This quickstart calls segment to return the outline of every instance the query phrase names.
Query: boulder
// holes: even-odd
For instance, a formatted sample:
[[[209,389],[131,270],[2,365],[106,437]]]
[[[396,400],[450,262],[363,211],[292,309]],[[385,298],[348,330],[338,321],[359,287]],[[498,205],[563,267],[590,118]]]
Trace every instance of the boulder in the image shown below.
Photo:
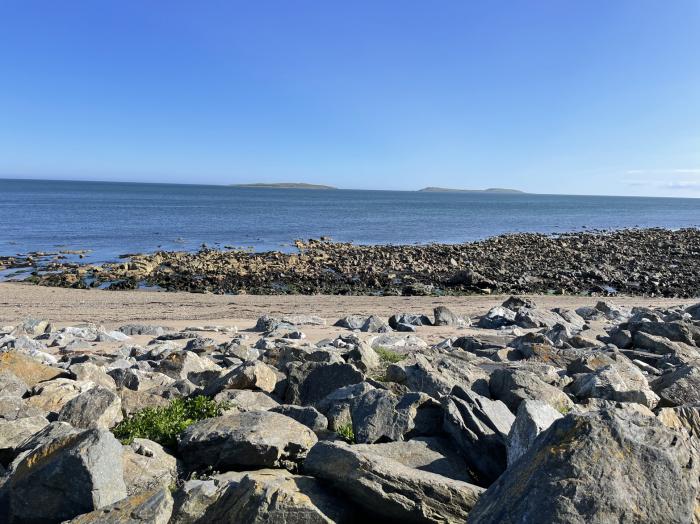
[[[291,418],[277,413],[266,411],[258,412],[248,412],[205,419],[190,426],[181,434],[178,445],[179,452],[186,464],[192,469],[210,467],[218,472],[232,469],[271,467],[292,467],[306,456],[307,451],[316,443],[317,437],[310,429]]]
[[[40,416],[44,416],[46,413],[42,409],[29,405],[26,400],[16,396],[0,396],[0,420],[10,421],[27,417]]]
[[[268,394],[261,391],[226,389],[215,395],[214,400],[218,402],[224,402],[228,403],[230,409],[234,409],[240,411],[263,411],[270,410],[280,404]]]
[[[536,438],[552,424],[557,419],[562,418],[562,414],[546,402],[539,400],[532,400],[528,399],[521,402],[517,411],[515,420],[507,437],[507,462],[509,467],[528,450]]]
[[[433,310],[434,318],[433,326],[464,326],[469,325],[469,322],[462,317],[454,313],[448,308],[444,306],[438,306]]]
[[[557,421],[535,441],[528,451],[507,470],[479,499],[469,516],[469,523],[492,523],[555,522],[581,524],[594,522],[647,523],[688,523],[693,521],[699,484],[698,477],[700,465],[695,447],[688,436],[667,428],[654,418],[620,410],[606,410],[583,415],[571,414]]]
[[[48,420],[42,416],[34,416],[13,420],[0,419],[0,464],[6,466],[14,459],[18,452],[18,448],[29,438],[49,424]]]
[[[352,423],[350,407],[354,399],[374,389],[374,386],[366,382],[363,382],[339,388],[332,392],[314,405],[328,420],[328,430],[337,431],[339,427]]]
[[[97,385],[112,390],[116,390],[116,382],[106,371],[104,367],[88,362],[72,364],[68,369],[73,379],[83,382],[92,382]]]
[[[65,404],[78,395],[94,387],[94,383],[90,382],[81,382],[64,378],[59,378],[40,383],[33,387],[31,391],[31,395],[27,400],[27,405],[41,410],[44,412],[54,413],[58,414]]]
[[[398,381],[406,386],[409,390],[423,392],[437,399],[444,395],[448,395],[454,386],[458,386],[464,389],[471,389],[483,395],[489,395],[488,373],[478,366],[470,364],[474,355],[465,354],[461,355],[455,354],[442,355],[430,361],[423,355],[415,355],[415,364],[401,366],[402,376],[395,377]]]
[[[323,431],[328,428],[328,419],[314,407],[308,406],[299,406],[286,404],[271,408],[270,411],[276,412],[291,418],[302,424],[315,432]]]
[[[211,397],[225,389],[247,389],[264,391],[269,393],[274,391],[277,381],[277,376],[274,370],[269,366],[259,361],[250,361],[242,364],[205,387],[204,394]]]
[[[393,315],[389,318],[389,323],[390,327],[396,330],[400,330],[398,326],[429,326],[433,324],[428,316],[420,314],[401,313]]]
[[[154,371],[149,371],[133,368],[116,368],[107,372],[115,381],[118,388],[126,388],[135,391],[144,391],[158,387],[164,386],[168,386],[174,383],[174,379],[162,373]]]
[[[679,406],[686,404],[691,404],[700,402],[700,367],[690,364],[680,366],[652,381],[650,385],[653,390],[660,398],[659,406],[663,407]]]
[[[487,314],[481,317],[477,325],[481,328],[488,329],[497,329],[505,326],[509,326],[515,324],[516,312],[503,306],[497,306],[488,310]]]
[[[114,392],[98,385],[78,395],[67,402],[61,409],[57,420],[67,422],[77,428],[85,428],[98,427],[111,428],[123,419],[120,397]]]
[[[372,316],[367,317],[365,321],[360,328],[361,332],[378,333],[386,333],[391,331],[390,327],[384,320],[379,317],[375,315],[370,315]]]
[[[572,408],[574,404],[568,396],[561,390],[543,381],[530,371],[523,369],[497,369],[491,374],[489,386],[492,398],[504,402],[513,413],[517,411],[520,403],[525,399],[540,400],[546,402],[558,411],[567,411]]]
[[[659,355],[672,354],[677,354],[680,350],[678,343],[671,341],[667,338],[646,333],[642,331],[636,331],[632,337],[632,346],[636,349],[643,349]]]
[[[405,466],[399,462],[376,454],[360,451],[341,443],[320,442],[313,447],[304,463],[304,471],[329,483],[353,502],[381,518],[408,523],[427,523],[464,522],[470,510],[484,489],[471,484]]]
[[[674,342],[679,342],[693,346],[700,342],[700,327],[686,321],[678,321],[666,322],[660,321],[656,322],[652,321],[642,321],[638,322],[629,322],[628,329],[632,332],[633,336],[638,332],[665,338]]]
[[[109,506],[78,516],[64,524],[168,524],[173,510],[173,499],[168,487],[161,487],[157,489],[145,491],[132,495]]]
[[[306,405],[314,404],[341,387],[359,383],[364,380],[364,374],[351,364],[341,363],[326,364],[315,362],[307,362],[302,364],[294,365],[289,367],[288,383],[285,398],[286,403]]]
[[[64,371],[44,364],[24,354],[17,351],[5,351],[0,354],[0,369],[11,372],[14,375],[30,388],[41,382],[48,381],[64,375]]]
[[[6,396],[23,397],[28,391],[28,385],[8,369],[1,368],[0,371],[0,397]]]
[[[444,411],[444,430],[450,436],[467,460],[471,470],[476,474],[479,485],[490,485],[506,468],[506,440],[515,418],[503,402],[491,400],[470,391],[455,387],[451,394],[442,398],[442,404]]]
[[[161,326],[142,324],[127,324],[118,328],[118,331],[129,336],[144,335],[157,337],[162,335],[171,330],[170,328]]]
[[[201,357],[191,351],[176,351],[169,354],[157,362],[153,370],[162,373],[175,380],[186,379],[200,386],[208,378],[215,378],[222,369],[206,357]]]
[[[349,315],[338,320],[334,325],[335,326],[344,328],[352,330],[360,330],[366,322],[369,316],[361,315]]]
[[[122,446],[107,429],[91,429],[77,434],[72,434],[51,441],[27,453],[14,463],[10,476],[2,488],[6,497],[8,514],[4,522],[60,522],[114,503],[126,497],[127,493],[123,478],[122,455]]]
[[[178,470],[178,466],[176,458],[166,452],[160,444],[147,439],[136,438],[129,444],[124,446],[123,461],[123,473],[128,495],[132,495],[163,486],[168,487],[176,482]]]
[[[665,426],[678,430],[685,429],[693,437],[700,438],[700,404],[687,404],[681,406],[662,408],[658,410],[657,417]]]
[[[186,481],[173,493],[174,503],[170,524],[205,524],[204,516],[209,507],[218,499],[225,487],[213,479],[207,480],[194,479]]]

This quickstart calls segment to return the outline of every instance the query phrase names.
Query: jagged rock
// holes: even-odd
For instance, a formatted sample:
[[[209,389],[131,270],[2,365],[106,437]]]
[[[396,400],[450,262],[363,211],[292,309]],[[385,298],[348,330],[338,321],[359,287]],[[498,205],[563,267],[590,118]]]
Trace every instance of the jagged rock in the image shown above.
[[[632,333],[628,330],[622,328],[617,325],[608,332],[609,336],[610,342],[620,349],[628,349],[632,347],[633,342]]]
[[[575,335],[574,331],[572,331],[568,325],[563,323],[558,323],[545,332],[545,336],[552,345],[556,347],[560,347],[571,346],[570,341]]]
[[[355,344],[355,347],[346,354],[347,361],[353,364],[360,370],[365,373],[376,368],[380,367],[381,363],[379,356],[373,348],[368,345],[363,343]]]
[[[630,313],[627,308],[620,307],[608,301],[600,301],[595,304],[595,309],[601,312],[607,319],[612,320],[625,320],[630,317]]]
[[[244,472],[240,480],[229,482],[216,500],[206,509],[201,522],[215,522],[225,524],[274,522],[275,523],[294,523],[327,524],[350,522],[354,521],[351,509],[343,500],[331,494],[321,482],[309,476],[294,475],[284,470],[263,469],[258,471]]]
[[[8,369],[0,369],[0,396],[9,396],[22,397],[28,392],[28,388],[27,384]]]
[[[265,391],[269,393],[274,391],[277,381],[277,375],[273,369],[260,361],[253,361],[243,363],[232,371],[226,374],[219,379],[214,381],[205,388],[204,394],[211,397],[225,389],[248,389]]]
[[[657,418],[666,426],[676,430],[685,429],[691,436],[700,437],[700,404],[687,404],[685,405],[658,409]]]
[[[419,314],[402,313],[393,315],[389,319],[389,326],[396,330],[400,330],[398,326],[402,325],[415,326],[429,326],[433,324],[428,316]]]
[[[698,303],[687,307],[685,311],[695,320],[700,320],[700,303]]]
[[[351,423],[351,415],[350,406],[354,398],[356,398],[375,388],[367,382],[361,382],[359,383],[339,388],[329,394],[321,400],[316,402],[315,406],[321,413],[327,417],[329,429],[335,431],[341,426]]]
[[[673,342],[664,337],[657,336],[646,333],[642,331],[636,331],[632,338],[632,345],[637,349],[642,349],[650,351],[657,354],[674,354],[680,351],[678,343]]]
[[[465,326],[469,324],[467,320],[451,311],[450,309],[444,306],[439,306],[434,309],[434,320],[433,325],[438,326]]]
[[[503,402],[491,400],[470,391],[455,387],[450,395],[442,398],[442,404],[444,411],[444,430],[453,440],[466,458],[471,470],[475,472],[479,483],[487,485],[494,481],[506,468],[506,439],[515,418]]]
[[[368,317],[360,328],[360,331],[364,332],[375,333],[384,333],[391,332],[390,326],[382,319],[374,315]]]
[[[26,400],[16,396],[0,396],[0,420],[15,420],[27,417],[39,416],[43,416],[46,414],[42,409],[29,405]]]
[[[514,324],[520,327],[527,328],[548,328],[550,329],[562,321],[562,317],[553,312],[537,308],[525,307],[521,307],[516,312]]]
[[[160,444],[147,439],[136,438],[129,444],[124,446],[123,461],[124,480],[127,488],[128,495],[132,495],[162,486],[167,487],[174,483],[177,477],[178,469],[176,458],[166,452]]]
[[[650,385],[653,390],[661,399],[659,403],[660,407],[669,407],[695,403],[700,402],[700,368],[694,365],[682,365],[670,372],[663,375],[652,381]]]
[[[507,438],[507,458],[508,466],[511,465],[527,451],[537,437],[550,426],[557,419],[562,418],[562,414],[546,402],[539,400],[532,400],[528,399],[521,402],[517,411],[515,419]]]
[[[693,521],[698,489],[698,474],[700,465],[695,447],[688,437],[665,427],[654,418],[618,410],[610,410],[583,415],[569,415],[555,422],[479,499],[468,518],[469,523],[490,523],[555,522],[581,524],[593,522],[656,523],[688,523]]]
[[[515,323],[516,313],[512,310],[502,306],[497,306],[490,309],[478,322],[478,327],[488,329],[497,329],[504,326],[512,325]]]
[[[402,366],[403,377],[397,377],[399,382],[406,385],[410,390],[423,392],[437,399],[444,395],[449,394],[454,386],[459,386],[464,389],[471,389],[483,395],[488,395],[488,385],[489,375],[483,369],[470,364],[469,357],[463,358],[459,355],[450,355],[440,356],[431,362],[422,355],[416,355],[414,364]]]
[[[628,327],[634,336],[638,332],[665,338],[674,342],[679,342],[693,346],[697,345],[700,340],[700,328],[689,322],[682,321],[662,322],[640,321],[642,322],[629,322]]]
[[[203,518],[208,508],[219,498],[224,488],[214,480],[202,480],[197,479],[185,481],[173,494],[174,504],[170,524],[205,524]]]
[[[519,404],[525,399],[540,400],[546,402],[558,411],[568,411],[573,405],[571,399],[561,390],[543,381],[530,371],[517,369],[497,369],[491,374],[489,386],[492,398],[503,401],[514,414],[518,409]]]
[[[275,317],[268,315],[264,315],[258,319],[254,330],[263,332],[270,331],[286,326],[291,327],[307,325],[324,326],[326,325],[326,321],[322,318],[317,316],[311,315],[297,314],[299,315],[285,315],[281,317]]]
[[[338,320],[334,325],[335,326],[344,328],[352,330],[360,330],[366,322],[369,316],[361,315],[349,315]]]
[[[444,522],[463,522],[483,490],[474,485],[405,466],[399,462],[371,453],[365,453],[339,443],[319,442],[310,452],[304,463],[304,471],[328,482],[355,503],[381,517],[407,523]]]
[[[55,421],[46,425],[41,429],[24,440],[16,449],[18,455],[25,451],[31,451],[47,444],[55,440],[80,433],[81,432],[66,422]]]
[[[287,416],[267,411],[262,412],[248,412],[206,419],[190,426],[181,435],[178,448],[183,459],[190,468],[209,467],[218,471],[230,469],[269,467],[290,467],[304,458],[307,452],[317,442],[317,436],[308,428]]]
[[[314,407],[308,406],[298,406],[286,404],[287,405],[281,405],[271,408],[270,411],[276,412],[291,418],[302,424],[315,432],[326,430],[328,427],[328,419]]]
[[[289,367],[288,382],[285,398],[286,403],[293,404],[309,405],[314,404],[341,387],[359,383],[365,379],[363,375],[354,365],[337,363],[328,364],[313,362],[308,362]]]
[[[64,374],[63,370],[51,367],[17,351],[5,351],[0,354],[0,369],[11,372],[22,381],[30,388],[41,382],[48,381],[60,377]]]
[[[65,524],[168,524],[172,513],[173,505],[173,499],[167,486],[158,489],[146,491],[134,494],[109,506],[78,516]]]
[[[381,348],[386,349],[412,348],[417,349],[423,349],[428,347],[427,343],[421,339],[413,335],[396,335],[384,334],[376,337],[371,340],[371,347],[377,350]]]
[[[148,371],[132,368],[118,368],[109,371],[108,373],[115,381],[118,388],[126,388],[135,391],[144,391],[162,386],[168,386],[174,383],[174,379],[162,373],[153,371]]]
[[[14,329],[12,333],[16,336],[26,335],[34,337],[51,332],[52,327],[49,321],[40,319],[28,318]]]
[[[112,377],[106,372],[104,367],[88,362],[80,363],[72,364],[68,369],[74,379],[78,381],[87,382],[92,382],[97,385],[112,390],[116,390],[116,383]]]
[[[89,382],[79,382],[74,380],[63,378],[59,378],[40,383],[33,387],[31,391],[31,395],[27,400],[27,405],[33,407],[40,409],[44,412],[57,413],[61,410],[63,406],[73,398],[93,387],[95,383]]]
[[[404,442],[391,442],[376,444],[359,444],[351,446],[353,450],[377,455],[394,460],[408,467],[437,474],[449,478],[465,482],[473,482],[464,460],[451,445],[447,439],[440,437],[417,437]]]
[[[7,514],[4,521],[9,523],[22,522],[58,522],[70,519],[87,512],[102,508],[122,499],[126,496],[122,465],[122,446],[108,430],[92,429],[76,434],[68,435],[54,440],[29,452],[14,464],[9,478],[2,488],[7,501]]]
[[[85,428],[98,427],[111,428],[123,419],[121,407],[121,399],[116,393],[100,386],[96,386],[69,400],[61,409],[57,420],[67,422],[77,428]]]
[[[164,374],[175,380],[186,379],[196,384],[200,385],[208,379],[214,378],[220,373],[221,368],[211,361],[206,358],[199,357],[196,353],[189,351],[177,351],[169,354],[158,362],[153,370]]]
[[[659,398],[651,389],[645,377],[636,365],[623,356],[616,354],[614,359],[604,354],[597,354],[586,360],[594,369],[580,374],[575,377],[574,382],[567,388],[571,393],[580,399],[591,398],[598,398],[620,402],[635,402],[653,408],[658,402]]]
[[[210,353],[218,349],[218,343],[214,339],[197,336],[190,339],[185,346],[183,350],[193,352],[198,354],[205,353]]]
[[[118,331],[129,336],[141,335],[145,335],[157,337],[162,335],[171,330],[168,327],[142,324],[127,324],[118,328]]]
[[[12,420],[0,419],[0,464],[7,466],[13,460],[18,452],[18,449],[24,441],[32,436],[43,428],[49,424],[48,420],[42,416],[35,416]]]
[[[262,411],[271,410],[280,404],[268,394],[261,391],[244,390],[224,389],[213,398],[218,402],[227,402],[231,409],[242,411]]]

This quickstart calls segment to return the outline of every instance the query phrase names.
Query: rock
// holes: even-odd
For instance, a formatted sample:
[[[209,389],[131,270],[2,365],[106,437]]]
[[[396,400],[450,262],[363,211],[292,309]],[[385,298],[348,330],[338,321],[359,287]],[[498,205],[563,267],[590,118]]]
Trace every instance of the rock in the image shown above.
[[[659,409],[657,415],[658,419],[666,426],[678,430],[685,429],[691,436],[700,437],[700,404],[687,404],[685,405]]]
[[[632,347],[633,341],[631,332],[629,330],[623,329],[617,326],[609,331],[610,342],[620,349],[628,349]]]
[[[434,309],[434,320],[433,325],[438,326],[464,326],[469,325],[469,321],[468,321],[452,312],[451,310],[444,306],[439,306]]]
[[[352,330],[360,330],[364,325],[367,321],[368,317],[363,315],[349,315],[338,320],[334,325],[335,326],[344,328]]]
[[[571,414],[557,421],[535,441],[528,451],[507,470],[479,499],[469,516],[469,523],[561,522],[582,524],[591,522],[688,523],[693,521],[698,485],[698,467],[697,452],[689,438],[665,427],[654,418],[618,410],[610,410],[583,415]]]
[[[30,451],[38,448],[58,439],[62,439],[68,436],[80,433],[81,432],[66,422],[55,421],[46,425],[41,429],[24,440],[16,449],[18,455],[25,451]]]
[[[464,460],[455,450],[447,439],[440,437],[417,437],[411,440],[400,442],[391,442],[376,444],[361,444],[353,445],[352,450],[377,455],[394,460],[408,467],[440,475],[449,478],[465,482],[473,482]]]
[[[51,331],[51,326],[50,321],[31,318],[27,318],[22,324],[18,325],[12,333],[17,336],[25,335],[33,337],[36,337]]]
[[[376,388],[366,382],[359,383],[339,388],[331,393],[321,400],[315,403],[315,407],[323,414],[327,417],[329,429],[335,431],[341,426],[352,423],[350,409],[353,399],[358,397]]]
[[[616,305],[609,301],[600,301],[595,305],[595,309],[601,312],[607,319],[611,320],[624,321],[630,317],[630,312],[625,308],[620,307]]]
[[[325,326],[326,322],[323,318],[312,315],[296,314],[298,315],[285,315],[281,317],[274,317],[267,315],[265,315],[259,318],[254,329],[256,331],[271,331],[278,328],[282,325],[286,325],[291,327],[307,325],[318,326]]]
[[[57,439],[29,452],[14,464],[9,478],[2,488],[7,500],[8,514],[5,522],[60,522],[109,505],[122,499],[126,496],[122,465],[122,446],[109,431],[102,429],[92,429]]]
[[[685,311],[695,320],[700,320],[700,303],[698,303],[687,307]]]
[[[0,464],[6,466],[14,459],[18,452],[18,448],[22,445],[24,441],[32,436],[49,424],[48,420],[42,416],[35,416],[12,420],[0,419]]]
[[[111,428],[123,419],[121,407],[121,399],[116,393],[100,386],[96,386],[71,399],[60,410],[57,420],[67,422],[77,428],[86,428],[96,427]]]
[[[27,400],[27,405],[42,410],[43,412],[58,413],[68,401],[95,386],[93,382],[79,382],[74,380],[63,378],[58,378],[37,384],[31,391],[31,395]]]
[[[27,417],[39,416],[43,416],[46,414],[43,410],[30,405],[26,400],[16,396],[0,396],[0,420],[8,420],[6,421],[16,420]]]
[[[177,351],[169,354],[159,361],[153,370],[162,373],[175,380],[186,379],[198,385],[202,385],[206,380],[217,377],[222,369],[209,359],[199,357],[196,353],[189,351]]]
[[[392,332],[390,327],[384,320],[374,315],[368,316],[360,329],[362,332],[379,333],[383,333]]]
[[[552,345],[556,347],[569,347],[571,339],[575,336],[575,333],[571,330],[567,324],[558,323],[545,332],[545,336]]]
[[[159,326],[143,324],[127,324],[118,328],[118,331],[129,336],[144,335],[157,337],[162,335],[171,330],[170,328]]]
[[[410,349],[423,349],[428,347],[427,343],[418,337],[411,335],[394,335],[384,334],[376,337],[371,340],[371,347],[376,350],[381,348],[386,349]]]
[[[264,391],[269,393],[274,391],[277,381],[277,376],[273,369],[260,361],[244,362],[232,371],[207,386],[204,391],[204,395],[212,396],[226,389],[247,389]]]
[[[650,385],[653,390],[660,398],[659,406],[664,407],[678,406],[700,402],[700,368],[694,365],[683,365],[670,372],[663,375],[652,381]]]
[[[230,405],[230,409],[234,409],[240,411],[266,411],[276,407],[280,404],[266,393],[260,391],[225,389],[213,398],[218,402],[226,402]]]
[[[515,324],[516,312],[501,306],[497,306],[490,309],[478,322],[478,327],[486,329],[497,329],[506,326]]]
[[[132,495],[109,506],[78,516],[65,524],[168,524],[172,513],[173,505],[173,499],[167,486],[158,489],[146,491]]]
[[[503,402],[491,400],[470,391],[455,387],[451,395],[441,398],[444,411],[444,430],[453,440],[467,460],[471,470],[477,475],[477,480],[480,484],[487,485],[494,481],[506,468],[506,440],[515,418]]]
[[[428,316],[419,314],[402,313],[393,315],[389,319],[389,323],[390,327],[396,330],[400,330],[398,326],[403,325],[412,326],[429,326],[433,324]]]
[[[677,354],[680,350],[678,343],[673,342],[664,337],[657,336],[646,333],[642,331],[636,331],[632,338],[632,344],[634,348],[647,350],[660,355],[671,354]]]
[[[23,382],[30,388],[41,382],[48,381],[60,377],[64,374],[63,370],[51,367],[17,351],[7,351],[0,353],[0,368],[4,371],[10,372]]]
[[[323,431],[328,428],[328,421],[326,417],[315,408],[310,406],[297,406],[288,404],[286,405],[281,405],[271,408],[270,411],[282,414],[297,421],[315,432]]]
[[[464,522],[470,510],[483,490],[476,486],[431,473],[407,467],[399,462],[375,454],[356,451],[351,447],[338,443],[320,442],[313,447],[304,463],[304,471],[329,483],[355,503],[381,517],[406,523],[445,522]]]
[[[489,396],[489,388],[488,384],[489,376],[485,371],[457,355],[445,355],[435,359],[431,363],[422,355],[416,355],[415,364],[403,366],[404,377],[400,382],[406,385],[410,390],[423,392],[437,399],[444,395],[448,395],[454,386],[458,386],[464,389],[471,389],[483,395]]]
[[[27,384],[8,369],[0,369],[0,396],[7,396],[22,397],[28,392],[28,388]]]
[[[291,467],[305,457],[307,452],[317,441],[315,434],[307,427],[290,418],[280,414],[267,411],[265,412],[248,412],[206,419],[192,425],[183,432],[179,440],[178,449],[186,464],[192,469],[208,467],[221,472],[230,469],[270,467]]]
[[[92,382],[97,385],[112,390],[116,390],[116,383],[112,377],[107,374],[104,367],[93,364],[93,363],[86,362],[84,363],[80,363],[72,364],[68,369],[74,379],[78,381],[87,382]]]
[[[308,476],[295,475],[283,470],[265,469],[244,473],[240,481],[230,482],[215,502],[211,504],[202,517],[202,522],[228,523],[232,524],[245,523],[289,523],[330,524],[354,521],[352,511],[344,501],[332,495],[320,481]]]
[[[285,395],[285,403],[307,405],[314,404],[341,387],[359,383],[364,380],[364,376],[357,368],[350,364],[342,364],[338,363],[328,364],[309,362],[289,368],[287,391]]]
[[[365,373],[381,366],[381,362],[379,356],[373,348],[368,345],[363,343],[359,343],[350,351],[346,355],[348,362],[353,364],[360,370]]]
[[[387,441],[402,440],[404,428],[399,425],[396,420],[396,407],[398,400],[394,394],[386,390],[374,389],[352,400],[350,406],[354,436],[357,443],[373,443],[379,441]]]
[[[538,436],[550,426],[557,419],[562,418],[562,414],[544,401],[527,399],[520,403],[515,419],[507,438],[507,462],[509,467],[528,450]]]
[[[646,379],[637,366],[621,355],[616,355],[614,360],[601,353],[593,358],[606,363],[587,373],[583,373],[576,376],[574,382],[567,388],[571,393],[580,399],[591,398],[598,398],[620,402],[635,402],[651,408],[655,407],[658,402],[659,398],[651,389]]]
[[[694,347],[700,340],[700,328],[689,322],[683,321],[664,322],[643,321],[639,322],[629,322],[628,327],[634,336],[638,332],[665,338],[674,342],[680,342]]]
[[[205,524],[203,517],[208,509],[219,497],[223,490],[221,486],[213,480],[202,480],[197,479],[186,481],[173,493],[174,505],[170,524]]]
[[[128,495],[132,495],[161,487],[168,487],[176,481],[178,470],[176,458],[166,452],[160,444],[147,439],[135,438],[130,445],[124,445],[123,462],[123,473]]]
[[[514,413],[518,410],[519,405],[522,401],[527,399],[544,401],[560,412],[565,412],[572,408],[574,403],[563,391],[543,381],[530,371],[515,369],[497,369],[491,374],[489,386],[492,398],[504,402],[509,409]]]
[[[205,353],[210,353],[217,350],[218,344],[214,339],[197,336],[196,337],[189,339],[184,348],[185,351],[193,352],[198,354]]]
[[[553,328],[556,324],[561,323],[562,319],[559,315],[553,312],[537,308],[525,307],[521,307],[516,312],[514,323],[516,325],[523,328]]]

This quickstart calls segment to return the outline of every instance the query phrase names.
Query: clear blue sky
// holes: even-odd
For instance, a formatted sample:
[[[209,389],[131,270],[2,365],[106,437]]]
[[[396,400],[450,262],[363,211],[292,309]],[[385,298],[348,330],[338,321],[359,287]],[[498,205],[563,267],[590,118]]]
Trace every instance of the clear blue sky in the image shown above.
[[[301,181],[352,188],[415,189],[428,185],[470,188],[498,186],[550,193],[700,196],[700,0],[366,1],[187,1],[3,0],[0,4],[0,176],[17,177],[209,183]]]

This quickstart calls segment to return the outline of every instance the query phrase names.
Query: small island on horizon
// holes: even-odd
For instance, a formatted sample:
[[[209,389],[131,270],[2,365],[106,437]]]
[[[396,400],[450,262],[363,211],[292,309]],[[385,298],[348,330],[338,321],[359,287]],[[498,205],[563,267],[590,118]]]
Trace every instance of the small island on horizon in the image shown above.
[[[475,193],[488,193],[511,194],[526,194],[526,192],[514,189],[506,188],[489,188],[481,190],[477,189],[460,189],[437,187],[426,187],[417,191],[422,192],[442,192]]]
[[[233,184],[229,187],[244,188],[258,188],[281,189],[304,189],[327,190],[333,190],[338,189],[333,186],[316,184],[304,183],[293,183],[260,183],[238,184]]]

